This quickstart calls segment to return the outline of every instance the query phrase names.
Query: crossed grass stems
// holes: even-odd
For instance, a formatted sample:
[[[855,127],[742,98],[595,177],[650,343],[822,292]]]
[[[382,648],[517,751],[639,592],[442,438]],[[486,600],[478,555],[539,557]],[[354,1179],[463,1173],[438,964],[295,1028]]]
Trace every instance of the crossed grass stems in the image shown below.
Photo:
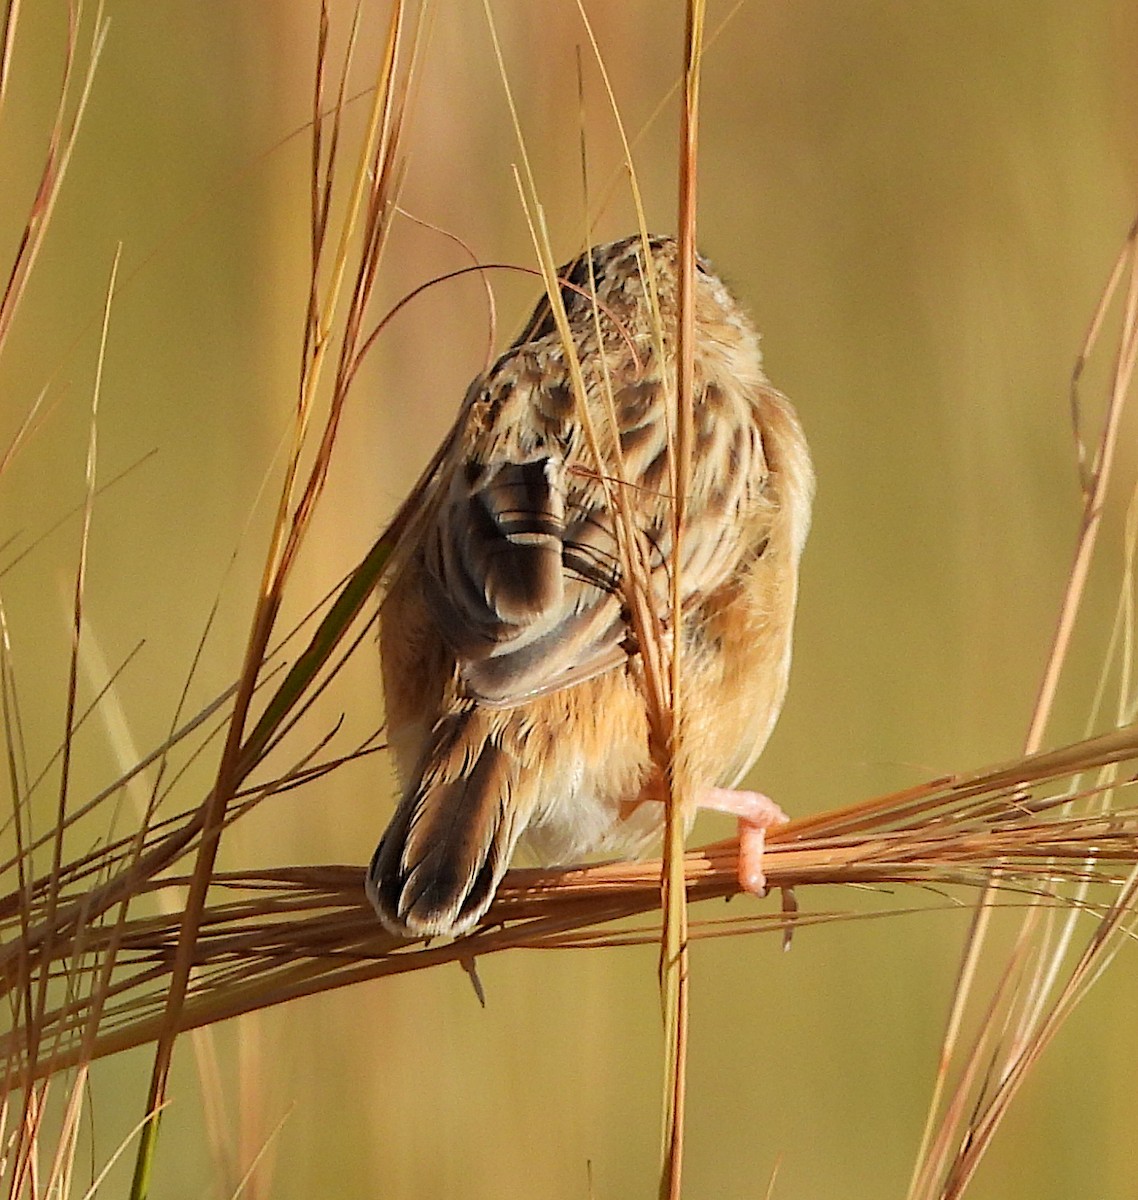
[[[51,1077],[70,1068],[81,1082],[93,1060],[152,1042],[157,1048],[148,1113],[161,1111],[172,1046],[179,1033],[332,988],[457,960],[477,979],[477,958],[504,950],[610,946],[661,941],[661,880],[670,876],[660,862],[597,864],[562,870],[512,870],[481,927],[463,940],[443,944],[401,941],[381,930],[363,896],[361,868],[336,866],[219,873],[213,865],[223,832],[259,804],[382,749],[378,734],[347,752],[332,754],[333,729],[284,773],[258,782],[258,772],[287,749],[289,734],[374,625],[377,588],[410,537],[411,498],[353,574],[283,644],[273,647],[276,617],[328,474],[344,404],[361,363],[392,314],[371,328],[365,318],[402,186],[400,134],[428,31],[396,3],[366,104],[369,112],[351,179],[343,190],[343,121],[360,17],[358,9],[331,101],[327,94],[329,13],[322,9],[312,115],[312,264],[296,425],[244,665],[237,683],[114,784],[76,806],[68,792],[71,741],[79,724],[76,655],[69,678],[67,731],[57,759],[36,782],[25,777],[15,673],[4,629],[0,670],[16,851],[2,866],[0,963],[13,1021],[3,1038],[7,1101],[18,1091],[23,1105],[9,1140],[10,1195],[21,1194]],[[948,907],[969,908],[973,926],[945,1038],[959,1071],[939,1073],[910,1197],[961,1194],[1027,1070],[1133,929],[1138,867],[1138,810],[1128,800],[1138,748],[1130,678],[1135,507],[1131,502],[1117,622],[1091,724],[1100,720],[1108,677],[1119,678],[1111,731],[1054,751],[1040,751],[1093,556],[1138,345],[1138,274],[1132,228],[1095,314],[1071,389],[1084,516],[1024,755],[997,768],[952,776],[794,822],[769,834],[766,871],[783,904],[700,910],[690,924],[685,903],[731,897],[737,890],[734,840],[670,857],[672,886],[663,924],[674,948],[691,938],[792,931],[821,922]],[[0,351],[51,218],[105,37],[101,16],[95,22],[84,73],[79,71],[80,10],[74,10],[67,76],[44,178],[0,308]],[[996,904],[1021,908],[1024,923],[979,1035],[969,1049],[958,1044],[959,1018],[971,996],[987,923]],[[1106,410],[1093,453],[1081,433],[1080,377],[1119,292],[1123,312]],[[109,806],[145,771],[155,778],[145,816],[130,833],[69,859],[65,835]],[[689,8],[680,225],[686,246],[694,244],[694,186],[702,12]],[[678,1195],[683,1114],[683,991],[676,1019],[661,1194]],[[518,182],[551,303],[561,307],[552,251],[515,113],[523,166]],[[205,800],[166,817],[158,815],[192,764],[218,750],[216,781]],[[887,900],[880,910],[808,907],[802,902],[816,884],[877,889]],[[54,768],[60,780],[57,822],[34,840],[27,820],[31,795]],[[82,633],[86,538],[96,494],[94,404],[82,551],[75,587],[75,642]],[[664,663],[650,697],[661,742],[667,743],[670,699],[683,685]],[[145,1195],[157,1121],[148,1121],[136,1172],[134,1194]],[[1092,918],[1091,932],[1064,976],[1077,920]],[[36,404],[0,466],[18,453],[39,415]],[[9,62],[16,25],[10,4],[2,63]],[[638,573],[633,547],[625,545],[634,590]],[[680,378],[677,425],[682,442],[684,386]],[[436,458],[415,489],[431,488]],[[897,902],[903,886],[917,897],[912,906]],[[999,1063],[978,1082],[978,1062]]]

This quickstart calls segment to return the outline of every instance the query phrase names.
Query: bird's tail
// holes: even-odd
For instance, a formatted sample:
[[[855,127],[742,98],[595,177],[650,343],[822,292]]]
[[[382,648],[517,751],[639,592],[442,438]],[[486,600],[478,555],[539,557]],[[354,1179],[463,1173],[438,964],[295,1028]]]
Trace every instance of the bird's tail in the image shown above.
[[[386,927],[404,936],[457,936],[471,929],[488,909],[525,823],[520,817],[515,791],[519,784],[518,757],[503,745],[503,715],[471,706],[446,714],[435,727],[418,771],[384,834],[370,864],[366,884],[368,896]]]

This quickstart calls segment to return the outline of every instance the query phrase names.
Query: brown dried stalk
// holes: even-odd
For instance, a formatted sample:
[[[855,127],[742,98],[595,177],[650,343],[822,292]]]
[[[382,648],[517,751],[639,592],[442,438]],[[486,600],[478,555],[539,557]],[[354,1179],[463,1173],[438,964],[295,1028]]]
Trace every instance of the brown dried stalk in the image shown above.
[[[1022,960],[1030,948],[1038,964],[1032,973],[1005,972],[983,1008],[987,1015],[971,1045],[961,1051],[957,1044],[964,1013],[972,999],[991,916],[990,896],[983,897],[970,930],[947,1023],[924,1132],[909,1189],[910,1200],[938,1200],[963,1194],[1021,1081],[1076,1000],[1086,993],[1082,981],[1097,974],[1109,959],[1110,936],[1130,918],[1135,892],[1128,880],[1105,915],[1102,925],[1059,996],[1045,1012],[1050,977],[1057,977],[1065,956],[1066,942],[1040,923],[1039,909],[1029,908],[1021,923],[1011,959]],[[1132,224],[1094,314],[1071,379],[1071,407],[1083,508],[1073,559],[1025,743],[1025,754],[1035,752],[1043,741],[1083,599],[1103,514],[1122,421],[1138,359],[1138,221]],[[1093,460],[1088,463],[1080,410],[1079,385],[1087,363],[1098,342],[1109,307],[1124,279],[1127,283],[1119,338],[1105,416]],[[996,1030],[1003,1020],[1014,1031],[1006,1041]],[[957,1073],[950,1092],[949,1076],[955,1060]]]
[[[322,6],[313,112],[312,255],[310,292],[293,436],[242,665],[214,785],[197,814],[196,856],[160,1024],[147,1107],[152,1117],[142,1131],[131,1195],[145,1197],[175,1040],[185,1025],[182,1012],[189,989],[198,938],[219,845],[231,803],[297,696],[249,729],[251,708],[288,582],[311,525],[313,512],[324,488],[366,312],[395,205],[401,174],[396,156],[409,79],[397,69],[403,37],[404,3],[396,0],[376,70],[374,91],[336,246],[327,263],[329,280],[321,279],[329,233],[329,207],[336,177],[336,153],[347,82],[360,23],[360,8],[356,7],[332,123],[328,157],[324,153],[322,99],[329,24],[326,5]],[[335,326],[342,312],[344,324],[330,406],[305,483],[302,470],[323,370],[336,341]]]
[[[202,917],[192,962],[194,973],[178,1027],[184,1030],[348,984],[516,948],[562,948],[658,940],[660,862],[609,863],[564,870],[514,870],[508,875],[487,918],[471,936],[444,945],[401,941],[381,929],[363,895],[360,867],[293,868],[216,876]],[[938,779],[917,787],[798,821],[771,833],[766,867],[772,889],[799,889],[824,884],[983,888],[997,875],[1001,888],[1069,905],[1069,886],[1090,882],[1114,888],[1138,858],[1138,807],[1075,816],[1059,808],[1078,798],[1053,788],[1075,774],[1109,764],[1138,763],[1138,727],[1131,726],[1081,743],[975,773]],[[157,914],[129,919],[117,930],[90,928],[52,942],[51,961],[34,964],[46,973],[62,975],[76,952],[97,957],[115,937],[119,965],[103,999],[103,1022],[91,1052],[95,1058],[155,1040],[162,1027],[162,1001],[176,954],[179,918]],[[683,864],[689,902],[726,898],[737,894],[737,843],[732,839],[687,853]],[[781,930],[849,916],[849,911],[813,913],[785,905],[782,911],[756,912],[749,904],[742,918],[714,918],[692,928],[694,934]],[[89,1004],[83,996],[44,1015],[44,1033],[61,1041],[56,1070],[74,1060]],[[27,1050],[18,1031],[0,1042],[9,1061],[21,1061]],[[650,915],[650,926],[633,930],[613,922]],[[1083,905],[1093,912],[1107,911],[1109,897]],[[17,983],[17,972],[4,973],[5,989]]]

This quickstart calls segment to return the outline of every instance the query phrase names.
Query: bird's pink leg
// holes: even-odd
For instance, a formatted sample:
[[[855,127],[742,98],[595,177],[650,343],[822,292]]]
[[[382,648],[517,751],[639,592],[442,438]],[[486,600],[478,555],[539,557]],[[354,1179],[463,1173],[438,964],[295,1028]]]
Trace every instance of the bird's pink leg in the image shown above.
[[[775,802],[762,793],[715,787],[709,787],[698,792],[698,806],[738,817],[738,834],[739,848],[738,875],[740,886],[745,890],[761,896],[766,894],[766,880],[762,866],[766,830],[786,823],[789,818]]]

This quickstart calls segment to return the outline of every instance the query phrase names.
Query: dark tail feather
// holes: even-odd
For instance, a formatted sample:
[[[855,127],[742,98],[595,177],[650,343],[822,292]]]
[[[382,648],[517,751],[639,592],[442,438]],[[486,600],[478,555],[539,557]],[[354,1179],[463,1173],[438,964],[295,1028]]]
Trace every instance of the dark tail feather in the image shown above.
[[[404,936],[458,936],[473,927],[489,907],[521,831],[511,796],[517,784],[515,760],[488,736],[486,714],[471,709],[445,717],[435,729],[420,778],[406,794],[378,846],[367,873],[367,893],[385,926]]]

